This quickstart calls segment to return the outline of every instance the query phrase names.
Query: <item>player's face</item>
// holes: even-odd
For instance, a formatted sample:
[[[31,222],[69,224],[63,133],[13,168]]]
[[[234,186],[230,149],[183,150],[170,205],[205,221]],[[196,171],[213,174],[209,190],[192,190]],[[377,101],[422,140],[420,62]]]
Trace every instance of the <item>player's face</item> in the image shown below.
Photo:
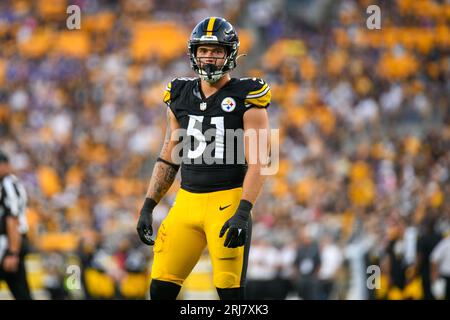
[[[217,68],[221,68],[224,65],[226,57],[226,51],[224,47],[219,45],[202,45],[197,48],[197,54],[196,54],[198,66],[201,68],[206,64],[214,64]]]

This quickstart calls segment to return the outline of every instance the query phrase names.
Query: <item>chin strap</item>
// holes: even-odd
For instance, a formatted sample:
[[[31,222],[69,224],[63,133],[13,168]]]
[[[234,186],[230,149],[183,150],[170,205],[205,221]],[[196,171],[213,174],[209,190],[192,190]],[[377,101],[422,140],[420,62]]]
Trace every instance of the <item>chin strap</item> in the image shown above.
[[[216,72],[218,68],[217,67],[215,64],[206,64],[203,68],[203,69],[207,74],[208,79],[212,80],[212,76],[214,72]]]
[[[215,73],[219,71],[219,70],[217,66],[214,64],[205,64],[202,69],[202,73],[200,73],[201,78],[205,81],[209,83],[214,83],[221,79],[224,74],[225,73],[221,72],[218,74]]]

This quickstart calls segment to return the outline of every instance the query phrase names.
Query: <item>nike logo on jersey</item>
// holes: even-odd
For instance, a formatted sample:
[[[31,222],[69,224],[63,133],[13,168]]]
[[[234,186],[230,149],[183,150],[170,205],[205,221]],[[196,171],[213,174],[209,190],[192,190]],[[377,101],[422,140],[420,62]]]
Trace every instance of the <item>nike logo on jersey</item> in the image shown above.
[[[224,207],[220,206],[219,209],[221,211],[231,206],[231,204],[229,205]]]

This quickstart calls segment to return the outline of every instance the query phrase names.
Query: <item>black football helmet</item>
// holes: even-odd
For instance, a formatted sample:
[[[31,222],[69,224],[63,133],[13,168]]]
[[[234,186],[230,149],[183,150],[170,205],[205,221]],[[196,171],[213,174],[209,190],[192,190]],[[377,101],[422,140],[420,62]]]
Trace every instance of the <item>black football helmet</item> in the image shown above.
[[[204,80],[212,83],[216,82],[227,72],[235,68],[239,45],[239,40],[236,32],[233,26],[229,22],[222,18],[218,17],[209,17],[198,23],[192,32],[188,45],[189,55],[192,69]],[[197,47],[203,44],[218,44],[224,46],[226,50],[225,64],[219,69],[215,64],[205,64],[201,69],[196,56]]]

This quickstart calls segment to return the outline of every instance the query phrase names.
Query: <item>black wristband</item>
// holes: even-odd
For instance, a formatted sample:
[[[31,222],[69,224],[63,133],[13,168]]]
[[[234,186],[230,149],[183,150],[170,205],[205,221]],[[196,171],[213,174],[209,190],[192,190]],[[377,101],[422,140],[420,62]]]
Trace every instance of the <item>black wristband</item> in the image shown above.
[[[235,214],[237,217],[243,221],[248,221],[248,218],[249,220],[251,214],[251,210],[253,206],[252,203],[246,200],[241,200]]]
[[[238,209],[238,210],[242,210],[246,212],[250,212],[253,206],[253,204],[247,200],[242,199],[240,202]]]
[[[175,170],[176,170],[177,172],[180,167],[180,165],[177,165],[168,161],[165,160],[159,157],[158,157],[156,161],[162,162],[170,166]]]
[[[152,212],[155,207],[156,207],[157,203],[154,199],[147,197],[145,200],[144,204],[141,210],[141,212]]]
[[[7,251],[6,249],[5,256],[17,256],[17,257],[19,256],[19,252],[14,252],[8,249]]]

